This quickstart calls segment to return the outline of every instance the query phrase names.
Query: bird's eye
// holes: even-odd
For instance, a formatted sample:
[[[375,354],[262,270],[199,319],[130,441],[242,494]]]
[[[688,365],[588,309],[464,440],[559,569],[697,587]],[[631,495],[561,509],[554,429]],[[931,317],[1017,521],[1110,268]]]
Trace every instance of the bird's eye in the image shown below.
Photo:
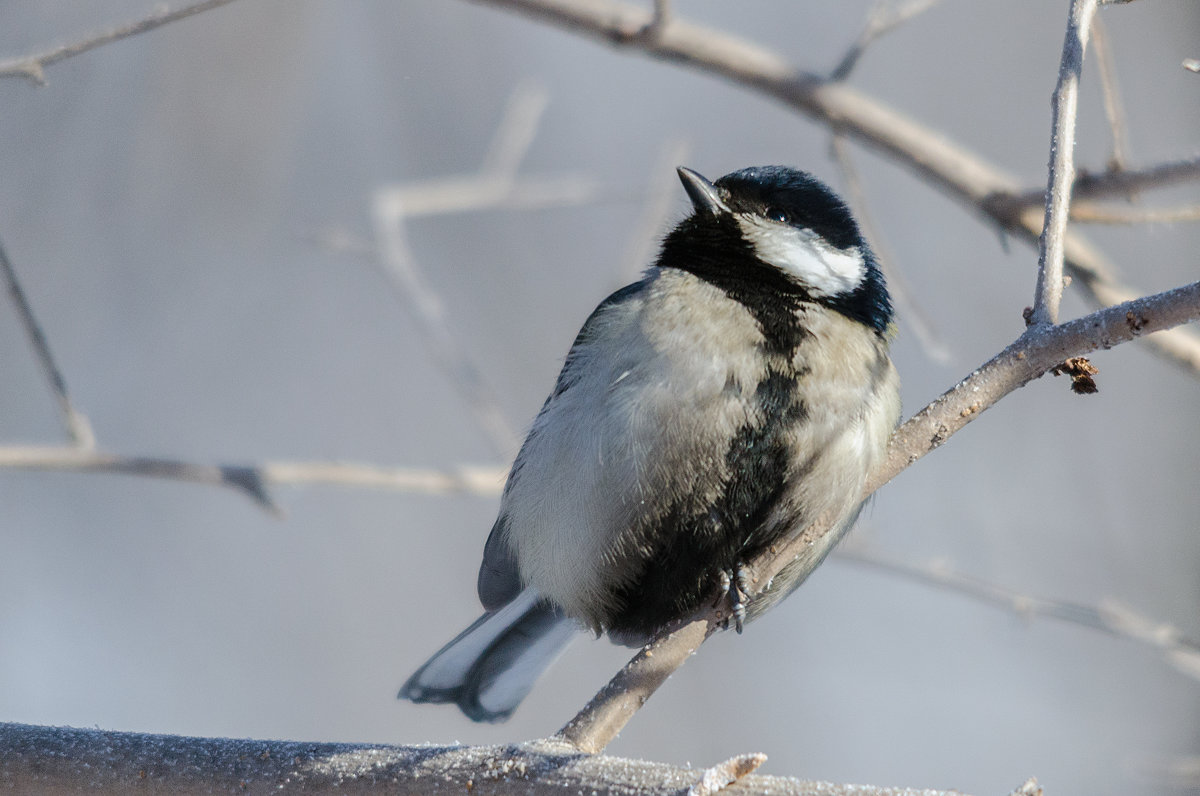
[[[778,206],[768,206],[763,214],[768,219],[786,224],[791,223],[792,217],[788,211]]]

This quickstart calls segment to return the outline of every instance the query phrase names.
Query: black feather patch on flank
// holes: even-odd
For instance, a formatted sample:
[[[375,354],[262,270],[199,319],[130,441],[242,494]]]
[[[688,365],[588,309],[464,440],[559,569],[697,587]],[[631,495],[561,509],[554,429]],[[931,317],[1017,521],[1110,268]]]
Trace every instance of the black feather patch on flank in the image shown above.
[[[737,567],[783,535],[799,517],[790,517],[781,522],[769,522],[770,516],[782,497],[791,464],[786,439],[787,427],[804,420],[807,409],[796,397],[797,374],[771,370],[755,389],[755,401],[760,411],[756,420],[741,427],[724,454],[728,476],[719,496],[706,509],[695,506],[704,496],[692,495],[686,504],[677,505],[640,532],[639,537],[656,544],[641,574],[617,596],[619,607],[606,623],[609,630],[621,638],[648,638],[669,622],[698,610],[705,600],[711,600],[721,572],[734,572]]]

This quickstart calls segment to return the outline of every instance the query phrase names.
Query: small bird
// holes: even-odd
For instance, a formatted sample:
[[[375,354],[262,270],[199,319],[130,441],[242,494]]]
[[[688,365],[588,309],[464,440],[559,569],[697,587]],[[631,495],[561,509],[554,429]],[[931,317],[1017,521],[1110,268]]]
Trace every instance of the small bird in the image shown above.
[[[663,627],[727,595],[738,628],[796,589],[856,520],[867,475],[881,459],[900,412],[898,377],[888,354],[893,314],[883,275],[848,208],[826,185],[805,172],[778,165],[741,169],[712,182],[688,168],[677,169],[694,210],[666,236],[655,264],[638,280],[607,297],[586,320],[509,473],[496,522],[485,545],[476,588],[486,613],[433,656],[406,682],[398,696],[417,702],[455,702],[473,721],[505,721],[581,625],[630,646],[649,642]],[[759,595],[747,595],[743,567],[768,547],[795,537],[819,517],[833,517],[835,528],[784,569]]]

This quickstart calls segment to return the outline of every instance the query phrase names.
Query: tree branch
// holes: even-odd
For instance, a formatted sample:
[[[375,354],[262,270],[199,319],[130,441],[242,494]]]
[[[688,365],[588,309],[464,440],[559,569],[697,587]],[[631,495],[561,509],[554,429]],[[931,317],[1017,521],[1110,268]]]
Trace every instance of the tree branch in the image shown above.
[[[867,48],[876,40],[937,4],[940,0],[909,0],[905,5],[894,8],[888,7],[887,0],[877,0],[869,14],[867,21],[855,42],[850,47],[830,74],[830,80],[839,81],[848,78]]]
[[[1200,157],[1157,164],[1143,169],[1110,171],[1092,174],[1079,169],[1071,192],[1075,200],[1111,198],[1129,198],[1144,190],[1171,186],[1177,183],[1200,179]],[[1007,194],[997,194],[989,199],[998,215],[1006,217],[1020,212],[1023,208],[1044,206],[1045,189],[1040,187]]]
[[[1196,221],[1200,220],[1200,203],[1169,208],[1114,207],[1092,202],[1074,202],[1070,209],[1071,220],[1083,223],[1116,224],[1161,224]]]
[[[40,86],[46,84],[44,69],[55,63],[121,39],[140,34],[170,23],[230,3],[234,0],[205,0],[173,11],[161,7],[145,18],[86,38],[71,44],[49,49],[34,55],[0,61],[0,78],[13,77],[25,78]]]
[[[92,449],[95,445],[95,436],[87,417],[77,410],[70,398],[65,379],[53,356],[47,339],[20,284],[15,270],[7,256],[2,243],[0,243],[0,268],[3,272],[10,296],[17,310],[20,321],[31,343],[37,360],[56,397],[65,427],[74,444],[80,449]]]
[[[73,447],[0,446],[0,469],[106,473],[159,478],[231,488],[252,499],[258,505],[276,515],[283,513],[268,491],[271,486],[311,484],[329,484],[390,489],[421,494],[468,494],[490,496],[499,495],[507,468],[498,466],[461,467],[451,471],[413,468],[389,468],[349,462],[297,462],[279,461],[245,465],[221,464],[211,465],[160,457],[130,456]]]
[[[1012,613],[1022,618],[1043,617],[1055,619],[1101,632],[1156,649],[1165,663],[1192,679],[1200,680],[1200,644],[1184,635],[1178,627],[1142,615],[1119,600],[1104,598],[1095,606],[1072,602],[1048,599],[1015,591],[950,569],[944,562],[937,561],[922,565],[882,557],[869,551],[847,548],[843,545],[834,554],[838,559],[867,566],[926,584],[950,590]]]
[[[1038,214],[1022,213],[1023,206],[1006,200],[1021,188],[1015,177],[956,143],[842,82],[831,82],[818,75],[798,70],[777,53],[722,31],[706,28],[675,16],[652,42],[635,35],[651,20],[646,9],[614,0],[469,0],[473,3],[512,10],[574,32],[706,72],[773,98],[892,157],[935,186],[960,199],[985,218],[1033,245],[1043,228]],[[1117,282],[1107,259],[1082,234],[1068,229],[1064,238],[1066,266],[1078,285],[1099,306],[1116,304],[1141,294]],[[1148,341],[1160,355],[1200,377],[1200,337],[1176,328]],[[1168,179],[1189,179],[1197,177],[1199,160],[1178,166]],[[1037,203],[1043,201],[1043,191],[1038,191]]]
[[[1092,20],[1092,45],[1095,52],[1101,84],[1104,109],[1109,126],[1112,140],[1112,150],[1108,163],[1109,170],[1116,172],[1124,169],[1127,163],[1129,147],[1126,116],[1117,80],[1115,62],[1105,26],[1100,16],[1094,16]]]
[[[0,789],[17,789],[21,792],[123,794],[142,791],[181,795],[220,793],[256,794],[293,793],[379,794],[430,796],[473,794],[567,795],[581,793],[656,796],[721,793],[802,796],[905,796],[915,793],[910,789],[807,782],[793,778],[750,774],[745,770],[763,759],[763,755],[746,755],[708,769],[683,768],[659,763],[583,754],[564,744],[546,740],[506,746],[394,746],[200,738],[0,723]],[[952,796],[944,791],[921,791],[922,796]]]
[[[1115,345],[1200,318],[1200,281],[1178,288],[1108,308],[1057,326],[1032,326],[1005,349],[904,423],[892,437],[885,460],[868,479],[864,499],[946,440],[1010,392],[1034,380],[1068,358]],[[672,627],[635,656],[557,735],[585,752],[601,752],[653,692],[728,618],[728,608],[723,601]],[[753,596],[764,589],[777,574],[832,530],[829,518],[819,518],[799,536],[749,562],[748,571],[753,573],[749,590]]]
[[[1098,0],[1072,0],[1061,60],[1059,75],[1052,102],[1054,113],[1051,135],[1051,149],[1044,218],[1039,243],[1038,277],[1033,308],[1028,320],[1029,325],[1045,326],[1056,323],[1063,287],[1063,269],[1065,253],[1065,237],[1075,173],[1074,148],[1079,84],[1084,56]]]
[[[1031,327],[1005,349],[903,424],[891,440],[886,461],[871,478],[868,487],[868,495],[935,448],[1005,395],[1037,378],[1070,357],[1081,356],[1101,348],[1106,349],[1137,338],[1200,319],[1200,286],[1198,282],[1116,305],[1050,328]]]

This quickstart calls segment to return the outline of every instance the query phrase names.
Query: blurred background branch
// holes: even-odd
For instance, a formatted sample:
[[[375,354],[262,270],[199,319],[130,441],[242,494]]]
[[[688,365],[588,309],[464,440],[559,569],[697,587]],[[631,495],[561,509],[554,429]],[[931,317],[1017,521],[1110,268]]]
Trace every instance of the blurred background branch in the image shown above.
[[[99,47],[128,38],[229,3],[234,0],[203,0],[192,4],[171,11],[163,5],[147,16],[130,23],[88,36],[71,44],[50,48],[29,56],[0,60],[0,78],[14,77],[27,79],[38,85],[46,84],[45,69],[60,61],[77,56]]]
[[[639,170],[634,184],[648,187],[629,190],[618,185],[630,185],[628,175],[606,178],[603,185],[584,174],[556,167],[525,166],[538,149],[531,148],[536,136],[584,138],[589,134],[584,122],[568,124],[566,130],[542,130],[550,90],[529,81],[517,82],[518,88],[510,95],[500,125],[491,124],[478,149],[453,151],[454,162],[462,161],[461,151],[485,151],[479,170],[458,175],[440,164],[429,165],[414,153],[414,165],[399,175],[368,169],[372,189],[352,195],[367,198],[370,206],[367,230],[357,231],[335,223],[324,228],[333,232],[303,236],[309,244],[315,239],[321,244],[310,248],[327,255],[330,252],[364,257],[385,267],[394,288],[408,307],[420,343],[411,347],[420,350],[419,356],[439,368],[455,398],[475,422],[463,424],[451,408],[444,409],[452,431],[456,426],[475,426],[484,429],[487,447],[498,458],[507,458],[520,434],[507,419],[505,406],[499,396],[512,386],[502,383],[509,370],[518,384],[544,380],[544,375],[529,377],[525,371],[517,371],[513,349],[505,352],[503,367],[489,367],[486,342],[479,339],[479,330],[468,319],[464,324],[463,307],[469,307],[460,291],[461,283],[447,282],[447,274],[433,266],[422,268],[430,260],[416,245],[425,228],[417,232],[414,223],[419,220],[435,228],[439,223],[452,230],[452,237],[462,238],[477,225],[491,236],[485,252],[484,269],[494,269],[497,264],[516,262],[520,258],[503,249],[504,238],[495,225],[488,225],[486,215],[515,209],[559,212],[570,207],[587,213],[584,228],[619,228],[605,215],[612,204],[631,199],[641,202],[640,214],[630,225],[633,234],[617,236],[614,248],[610,232],[605,260],[621,262],[620,274],[603,273],[597,281],[601,284],[577,284],[581,271],[570,271],[569,290],[582,294],[604,288],[610,281],[624,282],[638,268],[643,267],[653,249],[657,230],[674,214],[671,198],[677,193],[671,168],[697,151],[696,157],[707,161],[727,156],[735,158],[735,165],[747,165],[741,161],[745,152],[755,152],[754,136],[764,135],[773,128],[756,120],[754,122],[727,113],[708,93],[701,108],[703,125],[725,121],[742,137],[723,137],[717,155],[704,148],[706,127],[692,124],[686,135],[662,138],[652,159],[653,165],[644,171]],[[890,203],[875,198],[875,194],[886,195],[878,170],[871,174],[870,189],[864,189],[864,179],[849,140],[860,142],[913,172],[986,220],[991,225],[1009,232],[1032,244],[1041,226],[1045,190],[1022,188],[1033,181],[1019,180],[997,164],[1003,157],[981,155],[964,147],[945,130],[938,129],[944,118],[926,125],[914,121],[913,115],[902,114],[877,101],[869,90],[851,87],[844,78],[871,82],[870,47],[891,45],[909,33],[919,31],[924,20],[916,15],[940,13],[946,5],[925,0],[895,3],[877,2],[870,9],[858,40],[845,52],[834,72],[840,81],[828,81],[815,72],[804,72],[764,44],[728,34],[718,26],[698,26],[679,15],[680,9],[666,1],[641,6],[607,2],[605,0],[475,0],[482,4],[510,8],[602,40],[682,64],[693,70],[708,72],[732,82],[736,86],[779,100],[788,109],[800,111],[832,132],[836,158],[841,165],[847,196],[855,205],[857,212],[873,229],[872,239],[881,251],[891,249],[892,245],[885,245],[883,229],[887,230],[887,242],[903,250],[909,237],[914,231],[896,223],[894,219],[895,201]],[[436,446],[428,449],[428,461],[441,463],[427,467],[383,467],[342,461],[340,456],[322,460],[319,455],[277,460],[275,457],[245,456],[250,465],[199,465],[200,460],[214,457],[196,453],[191,447],[180,457],[130,456],[96,449],[87,419],[73,407],[75,396],[68,398],[62,370],[50,353],[40,326],[33,320],[32,305],[16,280],[16,272],[6,260],[3,263],[21,326],[32,343],[36,362],[50,382],[74,444],[57,447],[27,445],[0,447],[0,466],[11,470],[85,471],[132,474],[235,488],[268,509],[279,512],[268,487],[288,484],[309,484],[309,483],[359,485],[435,496],[449,494],[495,496],[504,478],[504,467],[459,467],[444,463],[473,460],[471,455],[462,455],[442,438],[450,435],[442,431]],[[891,473],[894,474],[923,453],[941,444],[952,433],[985,409],[992,397],[981,398],[977,388],[982,388],[986,397],[1011,389],[1014,382],[1023,383],[1043,371],[1047,363],[1066,352],[1078,352],[1080,345],[1106,347],[1194,317],[1195,297],[1191,293],[1143,297],[1129,307],[1083,317],[1068,329],[1071,335],[1065,335],[1050,346],[1045,340],[1022,338],[1004,353],[1006,369],[985,366],[933,405],[928,412],[922,412],[906,435],[916,447],[897,446]],[[1135,198],[1148,190],[1190,187],[1200,175],[1200,158],[1177,158],[1130,170],[1130,130],[1140,119],[1126,107],[1117,86],[1113,40],[1117,39],[1122,29],[1115,24],[1110,32],[1100,27],[1099,18],[1091,26],[1101,75],[1103,107],[1111,136],[1111,156],[1105,169],[1090,174],[1082,169],[1072,181],[1075,197],[1082,200],[1071,204],[1071,220],[1128,224],[1163,223],[1195,219],[1195,203],[1168,198],[1160,208],[1105,204],[1097,200]],[[391,511],[392,520],[406,527],[418,528],[390,555],[368,552],[368,559],[379,559],[387,574],[364,575],[364,566],[354,572],[354,583],[396,583],[397,594],[411,596],[415,590],[418,599],[403,598],[408,611],[390,607],[386,611],[374,611],[378,598],[355,603],[350,619],[340,617],[341,625],[358,637],[400,636],[394,643],[403,651],[398,654],[415,656],[429,651],[423,648],[426,630],[422,626],[428,616],[436,626],[427,633],[438,632],[440,616],[434,614],[443,601],[449,603],[454,599],[442,588],[445,576],[433,574],[433,559],[443,551],[448,558],[454,556],[454,544],[477,548],[474,524],[488,520],[468,519],[471,524],[465,533],[458,534],[456,521],[438,520],[432,528],[411,503],[402,512]],[[1172,667],[1194,679],[1196,676],[1196,645],[1190,640],[1189,629],[1178,622],[1150,620],[1127,606],[1135,601],[1108,596],[1094,604],[1033,598],[1025,592],[996,585],[965,574],[946,572],[935,567],[908,566],[877,552],[879,565],[920,582],[936,583],[986,603],[1006,606],[1017,613],[1053,616],[1161,651],[1161,655]],[[911,254],[885,257],[892,264],[891,281],[897,286],[911,279],[915,285],[900,298],[909,298],[902,322],[920,338],[926,358],[944,366],[945,343],[933,332],[927,318],[923,321],[923,304],[934,307],[941,326],[946,307],[938,293],[931,293],[929,276],[917,268],[947,266],[941,248],[944,246],[945,229],[935,227],[915,231],[925,239],[918,258]],[[1074,286],[1097,305],[1110,305],[1136,297],[1141,292],[1130,289],[1115,277],[1116,269],[1102,251],[1072,228],[1067,228],[1064,247],[1067,269],[1075,278]],[[157,10],[134,25],[114,29],[111,33],[86,37],[77,44],[61,48],[45,48],[40,55],[8,60],[0,64],[0,75],[44,80],[43,68],[106,43],[153,28],[169,16],[172,20],[224,3],[198,3],[175,12]],[[509,302],[508,315],[519,316],[527,305],[549,316],[528,324],[540,336],[542,329],[555,325],[550,321],[565,292],[556,293],[548,281],[554,274],[539,274],[534,280],[509,269],[497,283],[512,281],[501,300]],[[269,88],[263,96],[281,97],[277,73],[270,72],[267,59],[279,63],[281,71],[292,70],[299,80],[313,86],[328,80],[334,72],[326,70],[317,81],[314,76],[293,68],[296,63],[276,53],[272,60],[257,53],[251,65],[232,63],[237,81],[219,79],[219,71],[202,77],[211,92],[211,85],[222,86],[221,95],[235,95],[244,75],[251,79],[262,73]],[[1165,354],[1192,376],[1200,373],[1200,347],[1194,333],[1182,329],[1159,333],[1149,338],[1158,351]],[[757,679],[739,675],[739,689],[729,689],[729,662],[719,658],[721,649],[712,649],[705,659],[717,658],[720,681],[706,682],[702,671],[697,674],[697,686],[704,689],[706,704],[711,704],[715,714],[721,712],[720,701],[728,693],[741,704]],[[303,618],[296,621],[286,642],[289,671],[310,665],[321,666],[320,652],[298,655],[299,638],[315,635],[323,606],[299,610]],[[579,258],[584,250],[579,233],[565,239],[523,230],[522,237],[536,241],[535,248],[547,249],[557,258],[557,268],[566,269],[577,262],[586,268],[586,261]],[[328,519],[317,533],[296,533],[293,526],[286,529],[286,539],[273,538],[268,553],[257,557],[269,563],[279,561],[290,573],[292,551],[309,545],[314,537],[330,535]],[[324,551],[317,577],[301,577],[306,583],[332,576],[343,552],[365,546],[345,538],[357,531],[344,519],[350,512],[342,511],[332,520],[338,530],[335,552]],[[373,374],[373,386],[382,380],[383,372],[401,371],[405,393],[418,393],[428,389],[428,382],[419,382],[404,366],[376,355],[363,357],[365,369]],[[158,400],[155,391],[132,380],[128,368],[108,367],[108,361],[102,363],[102,378],[129,391],[119,397],[122,402],[134,403],[140,394],[152,403]],[[114,195],[105,194],[102,217],[119,219],[126,197],[147,189],[134,176],[129,181],[110,180],[107,186],[116,186]],[[93,410],[93,417],[112,418],[112,414],[95,414],[93,396],[97,377],[78,378],[77,371],[90,369],[92,358],[82,358],[77,351],[66,357],[73,385],[85,387],[83,403]],[[388,92],[403,97],[419,81],[436,85],[440,96],[445,75],[432,76],[405,84],[412,77],[404,70],[385,70]],[[613,146],[632,162],[622,125],[631,125],[636,113],[614,115],[612,128],[603,128],[604,144]],[[261,418],[265,423],[291,410],[283,401],[255,407],[240,396],[230,411]],[[311,41],[316,40],[318,30],[333,29],[335,19],[339,25],[355,17],[345,7],[314,23],[308,34],[312,40],[299,37],[304,42],[305,59],[311,55]],[[271,34],[260,41],[290,41],[286,24],[299,15],[263,12]],[[218,196],[222,205],[227,200],[235,207],[235,198],[252,197],[252,191],[244,190],[254,170],[240,172]],[[170,97],[170,91],[159,93],[154,86],[143,87],[146,106],[159,114],[157,119],[173,119],[164,96]],[[1112,546],[1114,556],[1121,556],[1120,544],[1134,529],[1121,528],[1112,534],[1120,537],[1087,541],[1088,550],[1079,550],[1074,557],[1083,558],[1089,550]],[[338,193],[323,182],[317,192],[316,210],[307,210],[319,218],[329,218],[329,206],[336,206]],[[118,306],[111,296],[132,290],[129,284],[118,282],[111,294],[92,286],[85,294],[88,304],[104,307],[106,301]],[[91,332],[66,331],[69,327],[52,312],[47,326],[59,343],[73,343],[72,333],[86,338]],[[175,528],[172,535],[161,534],[162,517],[153,513],[150,524],[155,526],[155,540],[166,540],[167,544],[187,544],[190,540],[186,529]],[[486,84],[491,61],[483,69],[469,55],[457,55],[472,83]],[[270,170],[270,154],[287,149],[288,143],[272,140],[250,160],[255,168]],[[17,623],[4,624],[6,638],[12,639],[13,659],[25,650],[33,650],[27,656],[37,654],[37,649],[26,640],[23,644]],[[395,690],[354,676],[349,678],[328,677],[323,670],[319,682],[333,690],[340,687],[335,680],[363,682],[370,693]],[[227,154],[214,144],[214,149],[205,149],[198,171],[218,170],[223,166],[221,155]],[[340,129],[335,140],[347,144],[342,151],[320,149],[320,156],[338,158],[363,143]],[[28,266],[21,269],[26,278],[33,278],[35,289],[42,272],[54,266],[54,261],[30,258]],[[381,53],[403,52],[406,64],[416,63],[418,47],[392,47],[390,34],[378,33],[388,45],[378,49]],[[255,560],[249,550],[243,555],[242,546],[255,544],[254,535],[236,527],[227,529],[237,537],[238,559]],[[205,515],[205,534],[213,534],[212,547],[220,547],[216,534],[226,529],[208,508],[198,512]],[[351,119],[355,128],[371,126],[338,104],[334,112],[322,115],[342,124]],[[631,728],[626,732],[630,743],[645,743],[647,733],[667,739],[670,733],[656,733],[651,715],[641,734]],[[435,14],[458,14],[458,24],[448,29],[467,39],[460,23],[473,15],[446,9],[450,5],[425,9],[432,18]],[[54,219],[56,234],[69,242],[71,234],[61,234],[68,229],[74,236],[85,237],[82,231],[70,230],[70,225],[58,218],[58,213],[43,213],[41,218]],[[1138,280],[1148,282],[1155,277],[1148,264],[1129,255],[1118,256],[1119,260],[1129,260],[1138,273]],[[395,648],[381,654],[345,654],[360,661],[374,657],[383,659],[383,669],[395,669]],[[599,150],[579,159],[579,148],[572,148],[567,157],[572,170],[577,163],[586,162],[590,174],[593,160],[600,163]],[[458,103],[450,107],[456,122],[476,109],[468,102],[454,98],[448,90],[446,97]],[[637,112],[648,116],[653,114],[652,106],[665,101],[671,92],[680,90],[677,83],[669,91],[659,89],[651,101]],[[100,538],[91,528],[92,517],[87,517],[88,530],[69,543],[70,546],[83,548],[86,559],[89,537]],[[400,632],[379,633],[383,615],[400,616]],[[233,634],[230,627],[220,627],[215,632],[189,632],[202,639],[206,648],[214,638]],[[188,679],[188,686],[169,693],[198,692],[212,694],[213,684],[195,683],[195,678]],[[337,418],[331,415],[308,426],[297,424],[295,427],[318,436],[327,421],[331,426]],[[348,58],[337,58],[339,64],[371,63],[368,47]],[[1007,332],[984,334],[979,328],[983,349],[1007,338]],[[670,655],[664,651],[655,663],[659,677],[665,677],[670,671]],[[493,41],[503,37],[493,18],[485,24],[486,35],[481,41]],[[80,118],[90,120],[93,114],[77,97],[69,106]],[[203,228],[205,238],[224,239],[230,233],[225,226]],[[42,628],[56,626],[57,619],[49,618],[45,612],[31,612],[37,618],[39,637]],[[9,545],[13,561],[28,561],[20,539]],[[178,313],[165,315],[165,323],[161,320],[153,335],[161,329],[166,334],[180,319]],[[56,80],[56,85],[38,95],[47,95],[67,83],[67,89],[80,82],[79,73],[72,73],[71,80]],[[276,278],[282,284],[302,276],[302,268],[293,266]],[[806,605],[820,604],[820,586],[817,583],[807,588]],[[105,570],[103,554],[86,561],[89,574]],[[979,342],[955,336],[953,348],[964,353]],[[483,90],[484,101],[474,101],[490,114],[491,108],[486,101],[493,96],[504,98],[503,91]],[[387,144],[398,151],[421,146],[418,138]],[[395,412],[399,417],[387,416],[387,422],[403,426],[412,420],[402,409]],[[183,438],[190,421],[185,417],[167,431]],[[195,356],[195,351],[168,349],[172,357],[185,362]],[[623,90],[626,99],[638,96],[637,81],[625,81]],[[330,378],[328,387],[334,391],[354,391],[354,386]],[[424,713],[418,726],[427,736],[439,732],[437,723],[425,723]],[[219,359],[236,361],[241,352],[230,347],[221,350]],[[229,593],[238,602],[238,612],[245,602],[226,580],[220,591]],[[140,449],[142,447],[124,443],[119,426],[104,436],[122,441],[121,447]],[[308,385],[314,385],[314,393],[319,393],[315,385],[322,378],[306,373],[304,398],[309,398]],[[369,626],[354,627],[354,616],[369,613],[373,618]],[[215,124],[220,114],[210,119],[204,107],[196,108],[193,117]],[[303,114],[285,116],[286,123],[306,129]],[[977,507],[971,522],[978,525],[988,522],[983,506]],[[53,596],[38,588],[39,599],[49,607],[58,605]],[[150,624],[164,629],[177,625],[173,615]],[[168,189],[182,207],[186,193],[178,185]],[[1169,768],[1172,760],[1176,769],[1186,763],[1186,757],[1164,759],[1161,769]],[[24,201],[35,203],[39,190],[20,189]],[[787,130],[787,156],[801,152]],[[309,697],[299,703],[320,702],[322,695],[302,686]],[[235,139],[242,137],[241,120],[250,116],[236,112],[225,114],[240,122]],[[186,253],[187,244],[178,243],[170,235],[171,252]],[[319,292],[323,301],[337,302],[337,290]],[[386,719],[387,737],[394,737],[394,715],[389,713]],[[56,295],[43,289],[41,304],[53,305]],[[552,696],[549,710],[562,712],[562,698]],[[166,582],[180,577],[168,565],[161,576]],[[431,41],[438,41],[437,48],[444,49],[452,37],[430,36]],[[133,568],[120,567],[121,580],[132,581]],[[570,316],[568,323],[578,325],[574,315],[580,308],[570,306],[563,314]],[[267,301],[253,310],[255,317],[267,317]],[[148,693],[163,693],[156,690],[152,678],[142,678]],[[909,384],[920,381],[912,367],[904,371]],[[271,292],[271,305],[286,306],[287,300]],[[421,103],[414,99],[405,109],[415,117]],[[212,139],[212,129],[201,126],[199,129],[206,144]],[[125,138],[144,141],[156,133],[142,132]],[[623,259],[612,252],[624,240],[627,254]],[[360,352],[346,346],[340,353],[353,360]],[[323,738],[336,731],[322,724],[316,731]],[[245,42],[220,51],[226,54],[246,49]],[[120,549],[120,539],[105,538],[101,547],[112,545]],[[9,595],[5,604],[22,606],[21,597]],[[316,648],[340,647],[321,637]],[[201,50],[221,43],[216,37],[207,38]],[[287,674],[270,673],[285,689]],[[922,386],[915,393],[926,401],[930,386]],[[416,12],[405,11],[407,24],[417,22]],[[351,67],[352,85],[365,78]],[[1025,453],[1033,461],[1045,457],[1048,452]],[[998,461],[992,465],[992,474],[998,479],[1002,468]],[[1146,413],[1160,414],[1161,406],[1146,405]],[[54,144],[51,151],[62,154],[70,146]],[[28,677],[14,674],[9,679],[14,682],[29,682]],[[239,16],[237,24],[220,29],[235,32],[245,17]],[[253,259],[265,267],[270,258],[262,258],[256,251]],[[754,732],[754,728],[740,727],[737,738]],[[553,355],[539,351],[532,356],[553,361]],[[709,769],[718,779],[726,769],[719,766]],[[431,414],[415,424],[435,425]],[[1176,497],[1181,510],[1186,508],[1187,495]],[[13,518],[8,533],[13,536],[20,520]],[[1005,530],[1007,537],[1020,538],[1019,529]],[[76,574],[74,579],[86,587],[89,577]],[[1140,94],[1130,90],[1128,100],[1136,104]],[[253,623],[253,637],[261,635],[259,621]],[[67,560],[57,555],[52,558],[56,568]],[[835,724],[823,719],[825,729],[836,732]],[[191,652],[196,661],[208,660],[203,653]],[[746,643],[753,643],[753,635],[738,644],[741,653]],[[344,47],[330,45],[330,52],[345,53]],[[1137,465],[1133,460],[1139,454],[1130,451],[1130,470]],[[944,384],[948,375],[939,372],[937,384]],[[116,425],[103,420],[98,424],[106,430]],[[585,69],[574,80],[599,71]],[[138,604],[154,603],[138,593]],[[236,338],[240,347],[255,337]],[[952,264],[951,267],[974,266],[976,262]],[[122,662],[132,653],[122,646]],[[75,710],[87,711],[85,704],[77,701]],[[366,324],[347,324],[344,316],[337,321],[347,327]],[[255,9],[237,9],[240,14],[253,14]],[[904,269],[894,267],[898,259],[904,259]],[[444,501],[442,505],[456,505],[467,501]],[[182,592],[180,584],[171,582],[172,590]],[[82,639],[92,645],[102,645],[102,641]],[[80,657],[68,652],[61,660]],[[563,114],[581,113],[577,106]],[[371,605],[372,611],[361,611],[362,604]],[[479,214],[464,222],[465,213]],[[880,39],[884,33],[894,32],[886,41]],[[185,647],[178,640],[162,642]],[[1178,71],[1178,59],[1171,62],[1172,69]],[[131,238],[126,244],[130,249],[137,247]],[[14,616],[24,616],[23,610],[14,609]],[[379,436],[382,436],[382,425],[375,421]],[[78,258],[67,258],[77,269]],[[180,154],[178,148],[171,149],[172,158]],[[521,298],[530,298],[529,305],[520,304]],[[449,171],[450,176],[427,176]],[[174,136],[184,137],[186,133],[174,130]],[[172,133],[162,134],[164,141],[172,138]],[[1157,546],[1152,542],[1141,542],[1144,547]],[[13,213],[11,205],[7,210],[13,217],[24,217]],[[7,498],[5,506],[19,505]],[[103,266],[102,257],[97,259],[96,268]],[[886,219],[882,223],[875,222],[876,215]],[[1004,379],[991,381],[1003,371]],[[264,104],[262,111],[269,114],[269,104]],[[702,778],[690,783],[699,788]],[[331,429],[329,437],[336,437],[337,429]],[[355,456],[356,460],[368,460],[369,456]],[[1126,722],[1128,727],[1138,726],[1136,721]],[[438,136],[452,137],[443,129]],[[916,512],[924,519],[925,507]],[[15,110],[9,120],[21,117]],[[1149,390],[1156,398],[1160,388]],[[288,395],[289,402],[296,403],[294,395]],[[1138,412],[1123,406],[1122,412]],[[717,728],[708,734],[718,738]],[[486,459],[487,453],[477,454],[477,458]],[[1066,478],[1068,473],[1056,473],[1055,476]],[[539,726],[545,726],[544,716],[539,719]],[[910,21],[912,24],[900,28],[900,23]],[[424,138],[437,137],[423,131]],[[46,675],[47,682],[54,682],[53,676]],[[352,728],[357,738],[363,732]],[[781,743],[790,743],[779,733]],[[103,95],[106,105],[113,99]],[[294,225],[296,212],[288,220]],[[242,286],[239,273],[236,289]],[[1161,412],[1165,417],[1173,417],[1168,411]],[[980,151],[986,151],[983,144],[977,144]],[[756,659],[760,666],[768,659]],[[179,555],[180,562],[191,556]],[[71,173],[71,184],[74,185],[75,173]],[[571,91],[581,90],[571,83]],[[461,536],[466,542],[452,541]],[[480,732],[480,728],[471,728],[472,733]],[[687,9],[689,13],[699,13],[696,9]],[[267,373],[273,375],[276,372],[272,367]],[[194,71],[188,62],[186,71]],[[981,121],[981,127],[993,123]],[[211,258],[215,267],[219,258]],[[1018,313],[1010,313],[1014,322]],[[217,461],[226,461],[225,457],[216,457]],[[424,547],[423,539],[432,540]],[[489,295],[498,288],[488,288]],[[234,315],[229,325],[237,323]],[[1052,479],[1042,476],[1042,483]],[[820,642],[813,644],[817,648],[823,647]],[[288,699],[295,693],[294,684]],[[46,195],[59,196],[49,190]],[[168,573],[175,573],[175,578],[167,577]],[[247,677],[240,669],[239,677]],[[920,296],[919,302],[910,298]]]

